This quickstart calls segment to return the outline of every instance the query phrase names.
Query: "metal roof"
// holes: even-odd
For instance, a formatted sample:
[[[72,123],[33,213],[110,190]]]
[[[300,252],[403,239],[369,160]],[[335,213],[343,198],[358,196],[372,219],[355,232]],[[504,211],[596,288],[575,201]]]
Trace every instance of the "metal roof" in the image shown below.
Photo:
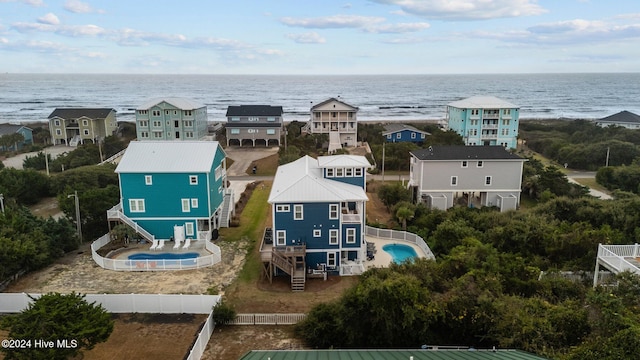
[[[448,106],[467,109],[470,108],[484,108],[488,109],[511,108],[519,108],[519,107],[511,103],[493,96],[473,96],[468,98],[452,102],[448,104]]]
[[[269,197],[268,202],[273,203],[308,202],[328,202],[351,201],[366,201],[368,198],[363,188],[358,186],[323,178],[323,168],[319,166],[318,160],[306,155],[305,156],[293,162],[278,167]]]
[[[180,173],[184,172],[205,173],[210,172],[219,145],[217,141],[132,141],[126,150],[115,171],[117,173]]]
[[[545,358],[522,351],[501,349],[495,351],[489,350],[480,350],[460,349],[458,350],[254,350],[247,353],[240,358],[240,360],[357,360],[465,360],[547,360]]]
[[[86,117],[92,119],[103,119],[107,117],[112,112],[116,112],[116,110],[112,108],[57,108],[48,116],[48,120],[52,118],[57,117],[64,119],[77,119],[82,117]]]
[[[605,117],[601,119],[597,120],[597,122],[624,123],[640,123],[640,116],[631,112],[625,110],[615,114]]]
[[[414,127],[409,125],[403,124],[386,124],[388,125],[384,125],[384,127],[386,131],[382,132],[382,135],[386,135],[392,133],[394,133],[400,131],[408,130],[416,132],[425,134],[426,135],[431,135],[430,133],[422,130],[417,129]]]
[[[501,146],[465,146],[461,145],[457,146],[451,145],[449,146],[431,146],[425,149],[416,150],[409,152],[414,156],[420,160],[430,161],[431,160],[467,160],[471,159],[476,160],[495,160],[499,159],[506,160],[519,160],[524,161],[526,160],[506,150]]]
[[[164,98],[156,98],[148,100],[139,106],[136,110],[147,110],[155,106],[165,102],[179,109],[184,110],[193,110],[205,107],[205,105],[199,103],[189,99],[177,97],[168,97]]]
[[[318,157],[317,161],[319,166],[323,168],[330,167],[358,167],[371,168],[372,166],[366,158],[367,157],[356,155],[333,155],[331,156],[324,156]]]
[[[283,106],[257,105],[241,105],[239,106],[228,106],[226,114],[227,117],[232,116],[272,116],[281,117],[283,113]]]

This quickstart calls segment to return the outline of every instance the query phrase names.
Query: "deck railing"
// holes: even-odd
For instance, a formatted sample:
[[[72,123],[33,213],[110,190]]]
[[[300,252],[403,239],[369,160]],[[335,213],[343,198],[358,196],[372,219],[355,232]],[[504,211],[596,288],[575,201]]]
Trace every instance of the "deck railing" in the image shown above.
[[[276,313],[272,314],[267,314],[257,313],[255,314],[237,314],[236,319],[229,323],[229,325],[292,325],[298,323],[306,318],[306,314],[300,313],[286,313],[280,314]]]
[[[148,240],[152,242],[155,240],[155,236],[148,232],[148,231],[141,227],[135,222],[126,216],[124,214],[122,210],[122,205],[123,204],[119,203],[107,211],[107,220],[120,220],[129,226],[135,231],[141,235]]]
[[[221,261],[221,255],[220,248],[216,245],[210,242],[205,242],[205,248],[212,254],[188,259],[170,259],[144,260],[112,259],[103,257],[97,253],[97,250],[109,243],[109,235],[105,234],[91,244],[92,258],[99,266],[105,269],[119,271],[157,271],[180,270],[196,269],[215,265]]]
[[[383,229],[372,227],[367,225],[365,228],[365,235],[379,238],[397,241],[404,241],[409,242],[416,245],[422,250],[425,255],[427,259],[435,260],[435,257],[429,247],[423,239],[419,236],[410,232],[393,230],[391,229]]]
[[[600,244],[598,248],[598,260],[606,267],[610,270],[616,273],[627,271],[635,273],[640,273],[640,268],[625,259],[625,257],[630,258],[638,257],[638,244],[634,245],[604,245]]]

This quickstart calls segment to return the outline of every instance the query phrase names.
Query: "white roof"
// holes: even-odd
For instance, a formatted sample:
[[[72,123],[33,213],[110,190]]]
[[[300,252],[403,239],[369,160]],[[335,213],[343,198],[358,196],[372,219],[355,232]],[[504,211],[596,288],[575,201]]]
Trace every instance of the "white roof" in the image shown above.
[[[139,106],[136,110],[147,110],[163,102],[166,102],[181,110],[193,110],[205,107],[205,105],[196,102],[189,99],[177,97],[167,97],[165,98],[156,98],[148,100]]]
[[[319,166],[323,168],[330,167],[362,167],[369,168],[373,166],[368,161],[365,156],[349,155],[334,155],[332,156],[324,156],[318,157],[317,161]]]
[[[132,141],[126,150],[115,171],[117,173],[177,173],[186,172],[203,173],[210,172],[219,145],[217,141]]]
[[[363,188],[355,185],[348,184],[333,180],[323,178],[323,168],[318,165],[318,160],[305,155],[305,156],[293,162],[278,167],[269,197],[268,203],[315,202],[367,201],[368,198]]]
[[[520,108],[513,104],[506,101],[493,96],[473,96],[468,98],[452,102],[447,105],[458,108]]]

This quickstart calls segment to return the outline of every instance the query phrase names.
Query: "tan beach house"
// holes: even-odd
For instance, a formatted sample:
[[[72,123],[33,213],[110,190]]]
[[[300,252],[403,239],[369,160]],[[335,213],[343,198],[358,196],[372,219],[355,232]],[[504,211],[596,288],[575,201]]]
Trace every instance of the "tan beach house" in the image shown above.
[[[49,127],[51,138],[54,145],[62,144],[75,147],[79,144],[84,144],[85,141],[89,140],[94,143],[102,140],[106,137],[114,134],[118,127],[116,119],[116,110],[112,108],[57,108],[48,116]]]

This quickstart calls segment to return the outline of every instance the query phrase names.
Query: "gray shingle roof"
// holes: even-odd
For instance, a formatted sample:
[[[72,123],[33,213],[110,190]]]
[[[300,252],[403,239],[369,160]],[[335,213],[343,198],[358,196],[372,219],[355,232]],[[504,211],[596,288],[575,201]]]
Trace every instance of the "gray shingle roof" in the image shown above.
[[[509,152],[502,146],[461,146],[431,146],[430,148],[411,151],[411,154],[421,160],[465,160],[469,159],[478,160],[496,160],[500,159],[505,160],[516,160],[514,159],[525,160],[522,158]]]
[[[625,110],[615,114],[605,117],[601,119],[597,120],[597,122],[624,123],[640,123],[640,116]]]
[[[82,117],[86,117],[92,119],[103,119],[107,117],[112,111],[116,113],[116,110],[112,108],[57,108],[48,116],[48,120],[52,118],[57,117],[64,119],[77,119]]]
[[[282,106],[258,105],[242,105],[238,106],[229,106],[227,110],[226,116],[274,116],[278,117],[282,116],[283,112]]]
[[[398,132],[399,131],[408,130],[420,133],[424,133],[426,135],[431,135],[431,134],[425,131],[419,130],[412,126],[404,124],[386,124],[388,125],[384,125],[385,130],[387,130],[382,133],[382,135],[386,135],[392,133]]]
[[[331,102],[334,101],[341,103],[348,107],[355,109],[353,110],[358,110],[358,107],[353,106],[342,101],[336,98],[333,98],[333,97],[312,106],[311,109],[312,110]]]
[[[8,124],[0,124],[0,136],[12,134],[19,132],[17,131],[24,127],[31,130],[31,129],[22,125]]]

